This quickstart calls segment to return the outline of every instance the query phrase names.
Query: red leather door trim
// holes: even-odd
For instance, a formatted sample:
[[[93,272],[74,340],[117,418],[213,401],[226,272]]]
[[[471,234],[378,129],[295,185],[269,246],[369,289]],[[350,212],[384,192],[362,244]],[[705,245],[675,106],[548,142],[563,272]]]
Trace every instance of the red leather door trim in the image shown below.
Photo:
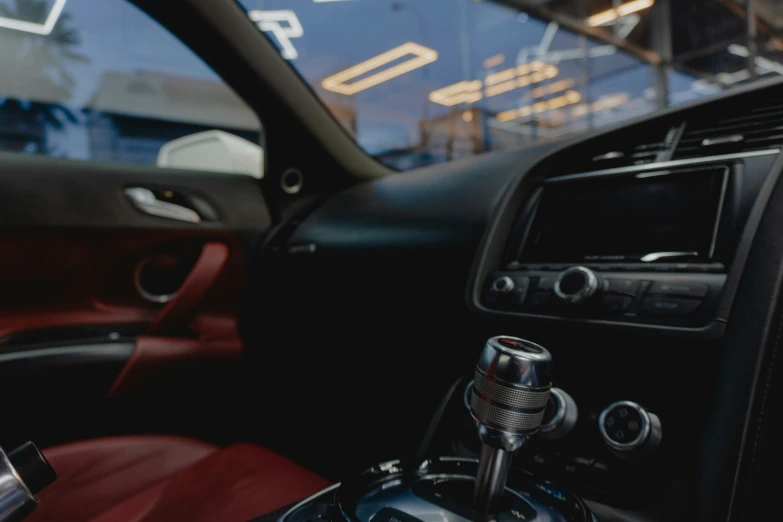
[[[186,385],[201,382],[205,386],[209,379],[228,379],[238,370],[242,348],[242,341],[238,338],[215,340],[142,337],[137,339],[135,348],[128,362],[120,373],[107,394],[113,398],[164,393],[167,387],[181,388]]]
[[[160,336],[173,335],[181,331],[194,317],[198,306],[225,266],[229,257],[229,248],[221,243],[210,242],[205,244],[197,261],[176,295],[162,310],[151,325],[148,332],[149,335]]]

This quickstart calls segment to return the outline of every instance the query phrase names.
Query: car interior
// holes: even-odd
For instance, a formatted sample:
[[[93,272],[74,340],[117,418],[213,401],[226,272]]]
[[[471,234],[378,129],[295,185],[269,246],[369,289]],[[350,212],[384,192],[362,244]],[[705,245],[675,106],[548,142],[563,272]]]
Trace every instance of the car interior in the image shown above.
[[[775,520],[783,400],[781,373],[783,262],[783,8],[772,0],[169,0],[0,0],[0,280],[0,390],[9,399],[0,436],[0,521],[149,522],[638,522]]]

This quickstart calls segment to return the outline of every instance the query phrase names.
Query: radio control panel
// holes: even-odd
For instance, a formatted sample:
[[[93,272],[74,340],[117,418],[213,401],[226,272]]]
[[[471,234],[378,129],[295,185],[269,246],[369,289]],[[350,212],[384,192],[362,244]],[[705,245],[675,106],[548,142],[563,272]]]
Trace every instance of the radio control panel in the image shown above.
[[[705,325],[713,318],[726,277],[725,274],[713,272],[718,266],[704,265],[688,272],[632,271],[619,266],[604,267],[576,265],[526,265],[518,269],[494,272],[488,277],[483,294],[483,304],[490,309],[526,315],[595,319],[634,323],[660,324],[691,327]]]

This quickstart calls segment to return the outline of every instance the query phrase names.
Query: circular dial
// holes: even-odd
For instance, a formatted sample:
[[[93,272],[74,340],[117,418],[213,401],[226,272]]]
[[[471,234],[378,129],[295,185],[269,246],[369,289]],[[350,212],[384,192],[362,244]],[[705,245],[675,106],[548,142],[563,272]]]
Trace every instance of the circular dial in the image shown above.
[[[504,294],[509,293],[514,290],[515,286],[514,281],[510,277],[506,276],[501,276],[494,280],[492,284],[492,290],[498,293]]]
[[[593,271],[585,267],[577,266],[566,269],[560,273],[554,285],[554,292],[559,299],[569,304],[577,304],[582,303],[590,299],[596,292],[599,286],[599,282],[597,277]]]
[[[661,427],[659,419],[637,403],[626,401],[620,401],[609,405],[604,409],[599,418],[599,429],[604,440],[609,447],[622,453],[640,449],[654,450],[660,442],[661,436]]]

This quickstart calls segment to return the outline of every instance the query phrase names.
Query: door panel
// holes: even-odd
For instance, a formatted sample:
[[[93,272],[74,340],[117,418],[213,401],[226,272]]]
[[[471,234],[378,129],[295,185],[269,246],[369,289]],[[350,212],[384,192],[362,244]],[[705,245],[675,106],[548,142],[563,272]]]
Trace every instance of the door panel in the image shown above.
[[[44,445],[88,436],[134,432],[174,432],[218,441],[231,435],[226,421],[242,345],[236,329],[236,314],[247,278],[246,252],[269,228],[271,220],[257,180],[248,176],[74,161],[0,154],[0,355],[0,391],[20,398],[12,407],[0,443],[9,445],[30,438]],[[147,187],[161,194],[191,195],[208,202],[219,219],[196,224],[147,215],[132,204],[125,194],[126,187]],[[154,302],[138,286],[166,288],[155,292],[178,295],[166,302]]]

